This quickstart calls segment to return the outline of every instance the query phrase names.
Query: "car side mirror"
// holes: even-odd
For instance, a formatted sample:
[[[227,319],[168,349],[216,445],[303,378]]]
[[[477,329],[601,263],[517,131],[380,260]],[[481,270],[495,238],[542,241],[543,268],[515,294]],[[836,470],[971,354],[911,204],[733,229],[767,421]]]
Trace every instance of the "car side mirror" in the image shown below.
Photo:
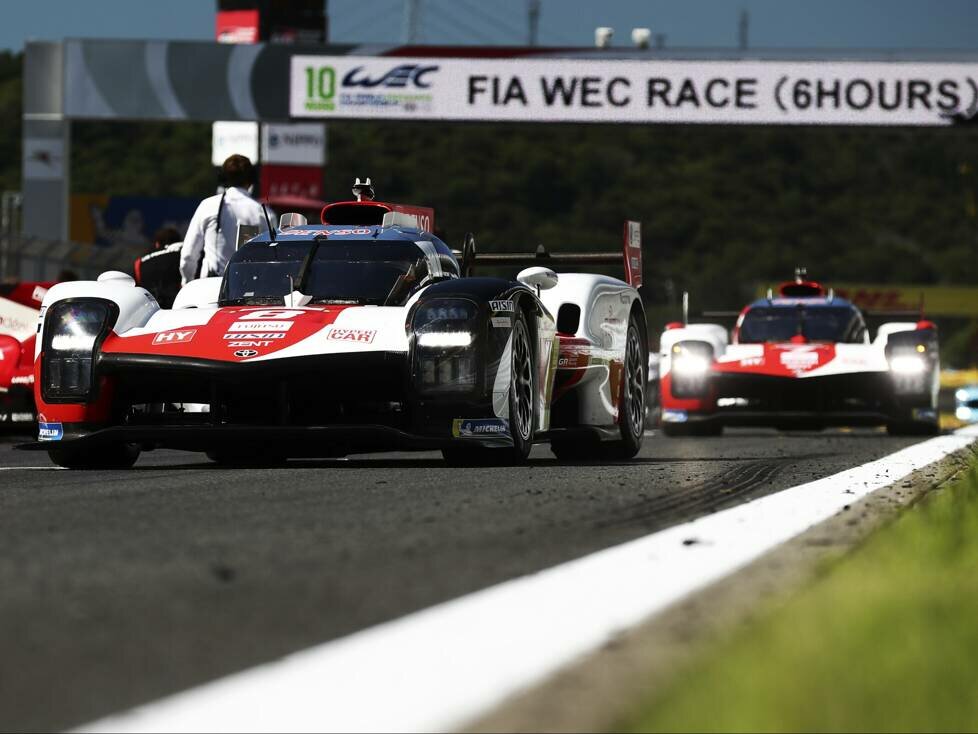
[[[558,275],[552,270],[548,268],[540,266],[535,266],[522,270],[517,276],[517,281],[523,284],[536,289],[538,293],[542,290],[547,290],[555,287],[558,283]]]

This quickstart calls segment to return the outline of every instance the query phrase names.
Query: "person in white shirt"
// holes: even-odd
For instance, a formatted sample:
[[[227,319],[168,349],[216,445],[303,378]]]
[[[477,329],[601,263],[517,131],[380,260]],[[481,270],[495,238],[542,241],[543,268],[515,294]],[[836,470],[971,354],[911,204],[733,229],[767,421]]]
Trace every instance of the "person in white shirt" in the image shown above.
[[[262,231],[267,231],[266,217],[261,205],[251,197],[250,190],[255,182],[254,166],[246,156],[232,155],[224,161],[221,170],[226,190],[222,193],[206,198],[201,202],[191,220],[180,253],[180,267],[181,280],[184,285],[195,278],[222,275],[229,259],[235,250],[238,225],[259,226]],[[274,221],[274,212],[268,210],[268,222]]]

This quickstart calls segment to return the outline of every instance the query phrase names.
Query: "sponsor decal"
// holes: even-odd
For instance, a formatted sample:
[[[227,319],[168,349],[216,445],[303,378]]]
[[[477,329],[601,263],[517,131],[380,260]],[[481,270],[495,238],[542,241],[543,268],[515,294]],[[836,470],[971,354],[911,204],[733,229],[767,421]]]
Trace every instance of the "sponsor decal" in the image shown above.
[[[763,357],[748,357],[740,360],[740,366],[744,367],[761,366],[764,362]]]
[[[820,357],[817,351],[806,349],[796,349],[783,351],[780,356],[780,362],[786,368],[793,371],[804,371],[812,368],[818,365]]]
[[[403,63],[392,66],[390,60],[380,60],[358,65],[345,71],[337,71],[338,63],[323,63],[311,56],[293,62],[292,99],[301,106],[301,114],[312,115],[342,111],[346,112],[369,109],[396,110],[411,112],[430,109],[434,98],[430,91],[434,74],[440,66],[426,63]],[[348,60],[341,61],[348,65]]]
[[[928,420],[928,421],[936,419],[938,413],[934,410],[929,408],[916,408],[912,410],[912,418],[915,420]]]
[[[63,429],[63,425],[60,423],[52,423],[40,422],[38,435],[39,441],[58,441],[62,440],[64,434]]]
[[[243,321],[250,321],[272,319],[292,319],[303,314],[303,311],[297,310],[267,309],[260,309],[243,314],[239,318]]]
[[[272,331],[281,332],[288,331],[294,323],[290,321],[282,321],[250,320],[248,321],[240,321],[232,323],[227,330],[229,332],[241,332]]]
[[[513,312],[513,302],[510,300],[492,300],[489,305],[494,312]]]
[[[253,349],[241,349],[234,352],[234,357],[245,358],[257,356],[258,352]]]
[[[248,347],[252,348],[257,347],[270,347],[273,341],[267,340],[242,340],[240,341],[236,341],[230,342],[227,346],[231,348]]]
[[[688,422],[688,411],[683,410],[664,409],[661,417],[663,422],[679,423]]]
[[[155,335],[152,344],[154,345],[191,342],[196,333],[196,329],[191,330],[177,330],[161,332]]]
[[[376,330],[341,328],[333,327],[326,332],[326,338],[329,340],[347,341],[361,343],[372,343],[376,335]]]
[[[20,375],[12,377],[11,381],[11,385],[34,385],[34,374],[29,374],[27,375]]]
[[[452,435],[456,438],[465,438],[502,435],[507,435],[509,431],[508,421],[500,418],[484,419],[465,419],[457,418],[453,420]]]
[[[491,323],[494,328],[512,328],[512,322],[509,317],[491,317]]]
[[[360,227],[361,228],[335,229],[310,229],[290,228],[282,232],[279,236],[283,237],[302,236],[308,237],[320,235],[324,235],[328,237],[339,236],[358,236],[369,235],[373,233],[373,229]]]
[[[26,412],[20,413],[11,413],[10,418],[11,422],[30,422],[34,420],[34,414]]]
[[[287,335],[281,332],[242,332],[238,333],[228,333],[223,336],[223,340],[271,340],[284,339]]]

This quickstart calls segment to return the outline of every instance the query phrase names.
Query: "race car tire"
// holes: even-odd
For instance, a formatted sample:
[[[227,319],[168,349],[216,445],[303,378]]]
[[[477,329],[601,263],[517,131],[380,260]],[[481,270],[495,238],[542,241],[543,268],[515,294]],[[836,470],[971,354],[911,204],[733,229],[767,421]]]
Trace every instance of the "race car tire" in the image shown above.
[[[713,437],[722,435],[724,429],[722,424],[713,422],[695,422],[691,423],[663,423],[661,427],[664,435],[668,437]]]
[[[219,449],[206,452],[207,458],[220,466],[232,468],[256,468],[282,466],[288,458],[284,455],[276,452],[248,451],[237,449]]]
[[[489,448],[473,446],[451,446],[441,450],[446,463],[454,466],[511,465],[525,463],[533,444],[534,428],[536,421],[536,380],[535,357],[526,316],[518,308],[513,318],[509,399],[509,428],[513,446],[505,448]]]
[[[621,394],[619,405],[619,428],[621,440],[600,444],[600,452],[604,457],[614,459],[630,459],[638,453],[643,443],[646,414],[648,348],[639,321],[633,316],[630,320],[626,340],[626,349],[624,358]]]
[[[48,453],[52,462],[59,466],[69,469],[85,470],[104,469],[129,469],[134,465],[140,454],[140,446],[133,444],[112,444],[95,448],[77,448],[65,447],[49,448]]]

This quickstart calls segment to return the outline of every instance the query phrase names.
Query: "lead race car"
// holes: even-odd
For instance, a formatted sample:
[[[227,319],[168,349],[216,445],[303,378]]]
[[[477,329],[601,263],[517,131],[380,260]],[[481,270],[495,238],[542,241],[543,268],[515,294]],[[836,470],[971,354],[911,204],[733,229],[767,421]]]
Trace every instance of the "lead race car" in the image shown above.
[[[666,435],[718,435],[725,426],[746,425],[785,428],[821,428],[829,426],[885,425],[892,434],[930,434],[938,432],[939,358],[936,325],[920,316],[916,321],[883,323],[872,341],[861,310],[798,271],[794,281],[783,283],[777,294],[754,302],[740,312],[730,338],[725,327],[710,323],[681,323],[669,325],[660,340],[662,427]]]
[[[308,225],[299,215],[283,215],[281,229],[246,241],[233,255],[223,277],[200,279],[185,285],[168,311],[121,273],[104,273],[97,282],[76,282],[52,287],[44,301],[35,368],[40,441],[25,448],[45,448],[56,463],[71,468],[133,465],[141,448],[165,447],[205,452],[219,463],[273,462],[292,457],[328,457],[366,451],[440,448],[451,463],[524,461],[533,443],[548,440],[557,456],[633,456],[643,437],[647,349],[645,319],[637,288],[641,281],[641,247],[638,223],[627,225],[623,253],[529,254],[477,254],[472,236],[458,253],[431,234],[433,211],[372,201],[372,188],[357,182],[357,200],[326,205],[319,225]],[[555,272],[550,266],[623,261],[629,282],[601,275]],[[515,279],[473,276],[474,266],[529,264]]]

